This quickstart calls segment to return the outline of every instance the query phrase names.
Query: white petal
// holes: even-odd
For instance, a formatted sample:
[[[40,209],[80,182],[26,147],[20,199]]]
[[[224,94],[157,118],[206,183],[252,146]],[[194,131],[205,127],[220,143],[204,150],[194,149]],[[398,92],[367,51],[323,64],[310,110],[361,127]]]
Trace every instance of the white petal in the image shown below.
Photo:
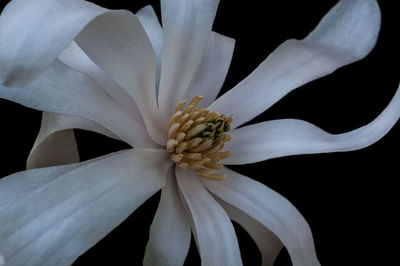
[[[118,17],[114,17],[112,13],[101,16],[95,19],[87,25],[84,31],[78,35],[75,41],[91,59],[91,60],[103,70],[133,98],[142,116],[149,134],[153,140],[162,145],[166,144],[167,132],[167,122],[163,120],[158,110],[156,97],[155,82],[156,58],[149,39],[137,17],[129,11],[120,11]]]
[[[213,181],[202,179],[205,186],[213,193],[223,200],[237,208],[262,224],[274,233],[282,242],[289,252],[292,262],[294,266],[313,266],[320,265],[316,257],[314,244],[310,228],[306,221],[294,206],[290,202],[280,195],[262,184],[247,177],[241,175],[226,168],[221,171],[228,174],[227,178],[221,181]]]
[[[198,68],[211,31],[219,0],[162,0],[161,5],[162,21],[164,33],[160,89],[158,99],[160,109],[165,117],[169,119],[177,103],[183,99]]]
[[[76,168],[61,174],[57,173],[69,166],[36,169],[15,174],[0,180],[1,197],[6,199],[6,203],[0,203],[0,219],[2,226],[0,230],[0,249],[8,265],[69,265],[80,255],[96,243],[125,219],[148,198],[159,190],[165,183],[167,170],[171,165],[167,155],[163,150],[147,149],[135,149],[120,153],[88,163],[78,164]]]
[[[175,175],[174,167],[171,167],[169,173],[167,184],[162,190],[160,202],[158,208],[151,226],[149,240],[146,249],[143,265],[154,266],[169,266],[183,265],[189,249],[191,238],[191,230],[189,222],[179,197]]]
[[[260,223],[249,216],[242,211],[227,203],[217,198],[216,199],[218,202],[224,209],[232,220],[233,220],[242,226],[249,234],[255,242],[261,253],[262,259],[262,266],[272,266],[275,260],[283,246],[280,240],[267,228]]]
[[[78,45],[74,41],[57,57],[61,62],[74,69],[84,74],[90,78],[100,87],[121,107],[137,122],[144,126],[144,122],[133,98],[122,88],[117,84],[86,55]]]
[[[323,19],[315,30],[306,38],[302,40],[288,40],[281,45],[253,72],[236,86],[214,102],[209,108],[224,114],[233,114],[233,121],[230,127],[234,128],[250,120],[266,110],[289,92],[306,83],[331,73],[340,67],[358,60],[366,56],[375,45],[379,31],[381,18],[379,8],[375,0],[348,0],[339,2]]]
[[[232,152],[231,156],[223,161],[226,164],[243,164],[256,162],[273,158],[292,155],[349,151],[361,149],[373,144],[382,138],[394,125],[400,116],[400,85],[398,90],[388,106],[385,109],[377,118],[365,126],[349,132],[335,135],[327,133],[316,126],[302,120],[288,119],[269,121],[243,127],[232,131],[232,139],[225,147]]]
[[[242,265],[239,247],[235,232],[232,224],[228,216],[223,209],[207,191],[201,183],[197,175],[192,171],[184,170],[180,168],[176,167],[176,175],[179,188],[182,194],[182,198],[185,208],[187,208],[187,214],[191,217],[192,228],[203,265],[211,266],[216,265],[220,266],[231,265]]]
[[[195,95],[203,95],[204,99],[200,102],[199,106],[207,107],[214,101],[223,85],[226,76],[228,72],[232,57],[235,43],[234,39],[222,35],[215,32],[212,32],[210,36],[206,47],[200,64],[188,90],[184,98],[188,100],[192,99]]]
[[[5,8],[0,17],[0,84],[10,86],[23,86],[37,78],[42,73],[52,64],[57,57],[86,25],[96,17],[100,15],[112,12],[100,7],[86,1],[74,0],[65,1],[61,0],[12,0]],[[118,17],[119,13],[116,11],[110,15]]]
[[[96,132],[113,138],[118,139],[115,135],[100,125],[90,120],[77,116],[73,116],[53,113],[43,112],[41,127],[32,149],[27,160],[27,169],[74,163],[79,162],[79,155],[73,131],[72,129],[75,128],[83,129]]]
[[[14,101],[32,108],[38,109],[44,111],[81,116],[96,122],[109,130],[116,135],[122,140],[135,147],[156,147],[156,144],[152,141],[143,127],[132,119],[90,79],[84,75],[68,67],[57,60],[49,69],[33,82],[22,88],[6,87],[0,86],[0,97]]]
[[[156,89],[158,92],[161,70],[161,59],[162,55],[163,37],[163,33],[162,29],[155,12],[153,8],[149,5],[139,10],[136,14],[142,25],[146,33],[149,38],[154,51],[156,55]]]

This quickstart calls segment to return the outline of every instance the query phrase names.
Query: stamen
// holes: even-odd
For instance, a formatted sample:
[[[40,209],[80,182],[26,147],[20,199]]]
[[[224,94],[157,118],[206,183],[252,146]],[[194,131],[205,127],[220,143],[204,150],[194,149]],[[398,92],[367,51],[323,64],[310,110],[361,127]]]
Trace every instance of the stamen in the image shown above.
[[[171,118],[169,124],[167,147],[167,151],[171,153],[171,160],[184,169],[193,169],[199,176],[212,180],[223,180],[227,175],[218,173],[214,171],[223,168],[223,164],[217,163],[222,159],[229,157],[231,152],[229,151],[220,152],[226,142],[230,141],[232,137],[225,133],[229,131],[232,120],[232,114],[228,118],[217,112],[211,112],[204,108],[197,108],[197,104],[205,97],[201,96],[195,96],[184,109],[186,101],[181,101],[175,109],[175,113]]]
[[[181,111],[181,110],[185,104],[186,102],[186,100],[181,101],[178,105],[177,105],[174,113],[179,112],[177,111]]]

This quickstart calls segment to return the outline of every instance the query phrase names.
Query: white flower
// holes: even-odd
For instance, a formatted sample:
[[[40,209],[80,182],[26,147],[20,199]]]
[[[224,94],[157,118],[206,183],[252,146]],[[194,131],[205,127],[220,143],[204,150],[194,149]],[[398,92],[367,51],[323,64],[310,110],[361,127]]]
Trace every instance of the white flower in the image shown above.
[[[262,184],[223,167],[217,174],[228,174],[222,181],[208,181],[206,171],[201,178],[193,170],[176,167],[165,147],[168,137],[168,120],[172,117],[175,106],[183,99],[190,99],[199,94],[204,95],[203,107],[227,115],[233,114],[230,133],[233,137],[223,148],[232,154],[223,160],[224,164],[244,164],[289,155],[355,150],[368,146],[384,136],[400,116],[399,90],[383,113],[368,125],[345,134],[331,135],[304,121],[290,119],[270,121],[235,129],[264,111],[296,87],[332,72],[342,66],[363,58],[374,47],[380,26],[380,12],[375,0],[343,0],[329,12],[314,31],[303,40],[288,40],[281,45],[248,77],[227,93],[215,100],[227,73],[233,50],[234,40],[210,31],[218,4],[217,0],[161,0],[163,30],[150,7],[146,7],[134,15],[127,11],[111,11],[80,0],[13,0],[4,10],[0,18],[0,96],[44,112],[42,127],[28,160],[28,168],[78,162],[77,151],[72,131],[64,129],[81,128],[97,132],[126,142],[135,148],[85,162],[30,170],[0,179],[0,264],[15,265],[47,265],[70,264],[120,223],[151,195],[162,189],[161,199],[152,226],[144,260],[145,265],[183,265],[193,231],[203,265],[241,265],[241,259],[237,240],[230,219],[235,220],[247,230],[262,251],[263,265],[271,265],[283,244],[287,248],[294,265],[318,265],[310,228],[299,212],[285,199]]]

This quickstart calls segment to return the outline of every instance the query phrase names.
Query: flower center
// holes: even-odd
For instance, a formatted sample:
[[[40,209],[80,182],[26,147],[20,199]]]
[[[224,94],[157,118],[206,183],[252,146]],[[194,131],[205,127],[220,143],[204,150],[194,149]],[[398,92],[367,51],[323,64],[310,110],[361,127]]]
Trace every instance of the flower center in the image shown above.
[[[217,112],[211,112],[204,108],[196,108],[197,104],[205,97],[201,96],[195,96],[190,102],[184,110],[183,108],[187,102],[185,100],[180,102],[176,107],[174,114],[170,119],[167,146],[167,151],[171,153],[171,159],[178,166],[184,169],[193,169],[199,175],[205,178],[213,180],[223,180],[227,175],[214,172],[222,168],[223,164],[218,163],[220,160],[229,157],[231,153],[230,151],[220,152],[226,142],[232,139],[230,135],[225,133],[229,131],[232,119],[232,115],[227,117]]]

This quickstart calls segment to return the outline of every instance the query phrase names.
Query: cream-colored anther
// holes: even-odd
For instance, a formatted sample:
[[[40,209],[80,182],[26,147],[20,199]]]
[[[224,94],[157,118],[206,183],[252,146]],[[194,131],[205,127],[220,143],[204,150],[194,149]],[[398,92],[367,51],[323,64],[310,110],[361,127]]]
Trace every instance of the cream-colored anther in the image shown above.
[[[186,102],[186,100],[184,100],[180,102],[176,107],[174,113],[179,112],[177,111],[181,111],[181,110],[185,104]]]
[[[189,130],[187,132],[186,136],[186,140],[189,140],[200,133],[206,129],[206,125],[204,124],[201,124],[197,125],[193,127]]]
[[[188,142],[189,144],[188,149],[190,149],[194,147],[197,147],[203,140],[202,138],[196,137],[198,138],[194,138]]]
[[[231,151],[227,151],[223,152],[219,152],[207,155],[208,158],[213,159],[218,161],[219,160],[227,158],[231,155]]]
[[[227,174],[222,174],[216,173],[205,175],[203,175],[199,173],[199,175],[207,179],[214,180],[214,181],[218,181],[222,180],[226,178]]]
[[[199,124],[200,124],[205,121],[205,118],[204,117],[200,117],[196,119],[195,118],[193,125],[194,126],[198,125]]]
[[[213,146],[215,147],[212,147],[209,149],[203,152],[204,155],[207,155],[215,153],[222,149],[224,145],[223,143],[218,143],[220,144]]]
[[[199,102],[203,99],[204,99],[204,96],[198,95],[196,97],[195,95],[191,101],[190,101],[189,105],[197,106]]]
[[[183,114],[187,114],[191,113],[194,108],[194,106],[193,105],[189,105],[183,112]]]
[[[177,153],[181,153],[187,149],[188,145],[188,143],[186,142],[181,142],[183,143],[179,143],[176,148],[175,150]]]
[[[206,175],[204,176],[210,175],[214,173],[214,170],[205,168],[198,168],[200,169],[196,169],[196,172],[200,173],[202,175]]]
[[[173,139],[175,138],[175,134],[177,130],[180,126],[180,124],[179,123],[175,123],[169,128],[168,137],[169,139]]]
[[[213,144],[213,140],[212,139],[208,139],[204,141],[198,146],[190,149],[191,152],[201,152],[205,151],[210,148]]]
[[[226,133],[229,129],[230,124],[233,116],[227,117],[216,112],[211,112],[204,108],[197,108],[197,106],[204,97],[200,96],[195,96],[184,109],[186,101],[182,101],[178,104],[172,117],[169,123],[167,150],[171,153],[170,158],[179,167],[186,169],[192,168],[199,176],[213,180],[222,180],[226,175],[214,171],[220,169],[224,166],[218,161],[231,155],[229,151],[219,152],[223,147],[225,142],[229,141],[232,137]]]
[[[180,117],[178,120],[178,123],[183,124],[188,120],[189,120],[189,114],[184,114],[181,116]]]
[[[224,137],[223,142],[225,143],[231,140],[232,138],[232,136],[228,134],[224,134]]]
[[[171,155],[171,160],[175,162],[176,163],[180,162],[183,158],[183,154],[175,154],[177,153]]]
[[[178,166],[184,169],[188,169],[190,167],[189,163],[185,162],[181,162],[183,161],[176,163]]]
[[[211,163],[206,163],[204,166],[211,169],[219,169],[223,168],[224,165],[222,164],[218,164],[214,162],[209,162]]]
[[[177,140],[173,139],[168,139],[167,142],[167,150],[168,152],[172,152],[176,149],[174,148],[180,143]]]
[[[181,142],[185,139],[186,135],[186,133],[180,132],[176,135],[176,140],[180,143]]]
[[[192,120],[187,121],[181,128],[179,128],[180,133],[181,132],[185,132],[188,131],[191,127],[194,121]]]
[[[186,158],[192,160],[201,160],[202,157],[200,153],[193,153],[183,152],[182,154],[184,158]]]
[[[169,123],[169,127],[170,127],[179,120],[182,115],[182,111],[179,111],[175,113],[174,114],[171,118],[170,122]]]

